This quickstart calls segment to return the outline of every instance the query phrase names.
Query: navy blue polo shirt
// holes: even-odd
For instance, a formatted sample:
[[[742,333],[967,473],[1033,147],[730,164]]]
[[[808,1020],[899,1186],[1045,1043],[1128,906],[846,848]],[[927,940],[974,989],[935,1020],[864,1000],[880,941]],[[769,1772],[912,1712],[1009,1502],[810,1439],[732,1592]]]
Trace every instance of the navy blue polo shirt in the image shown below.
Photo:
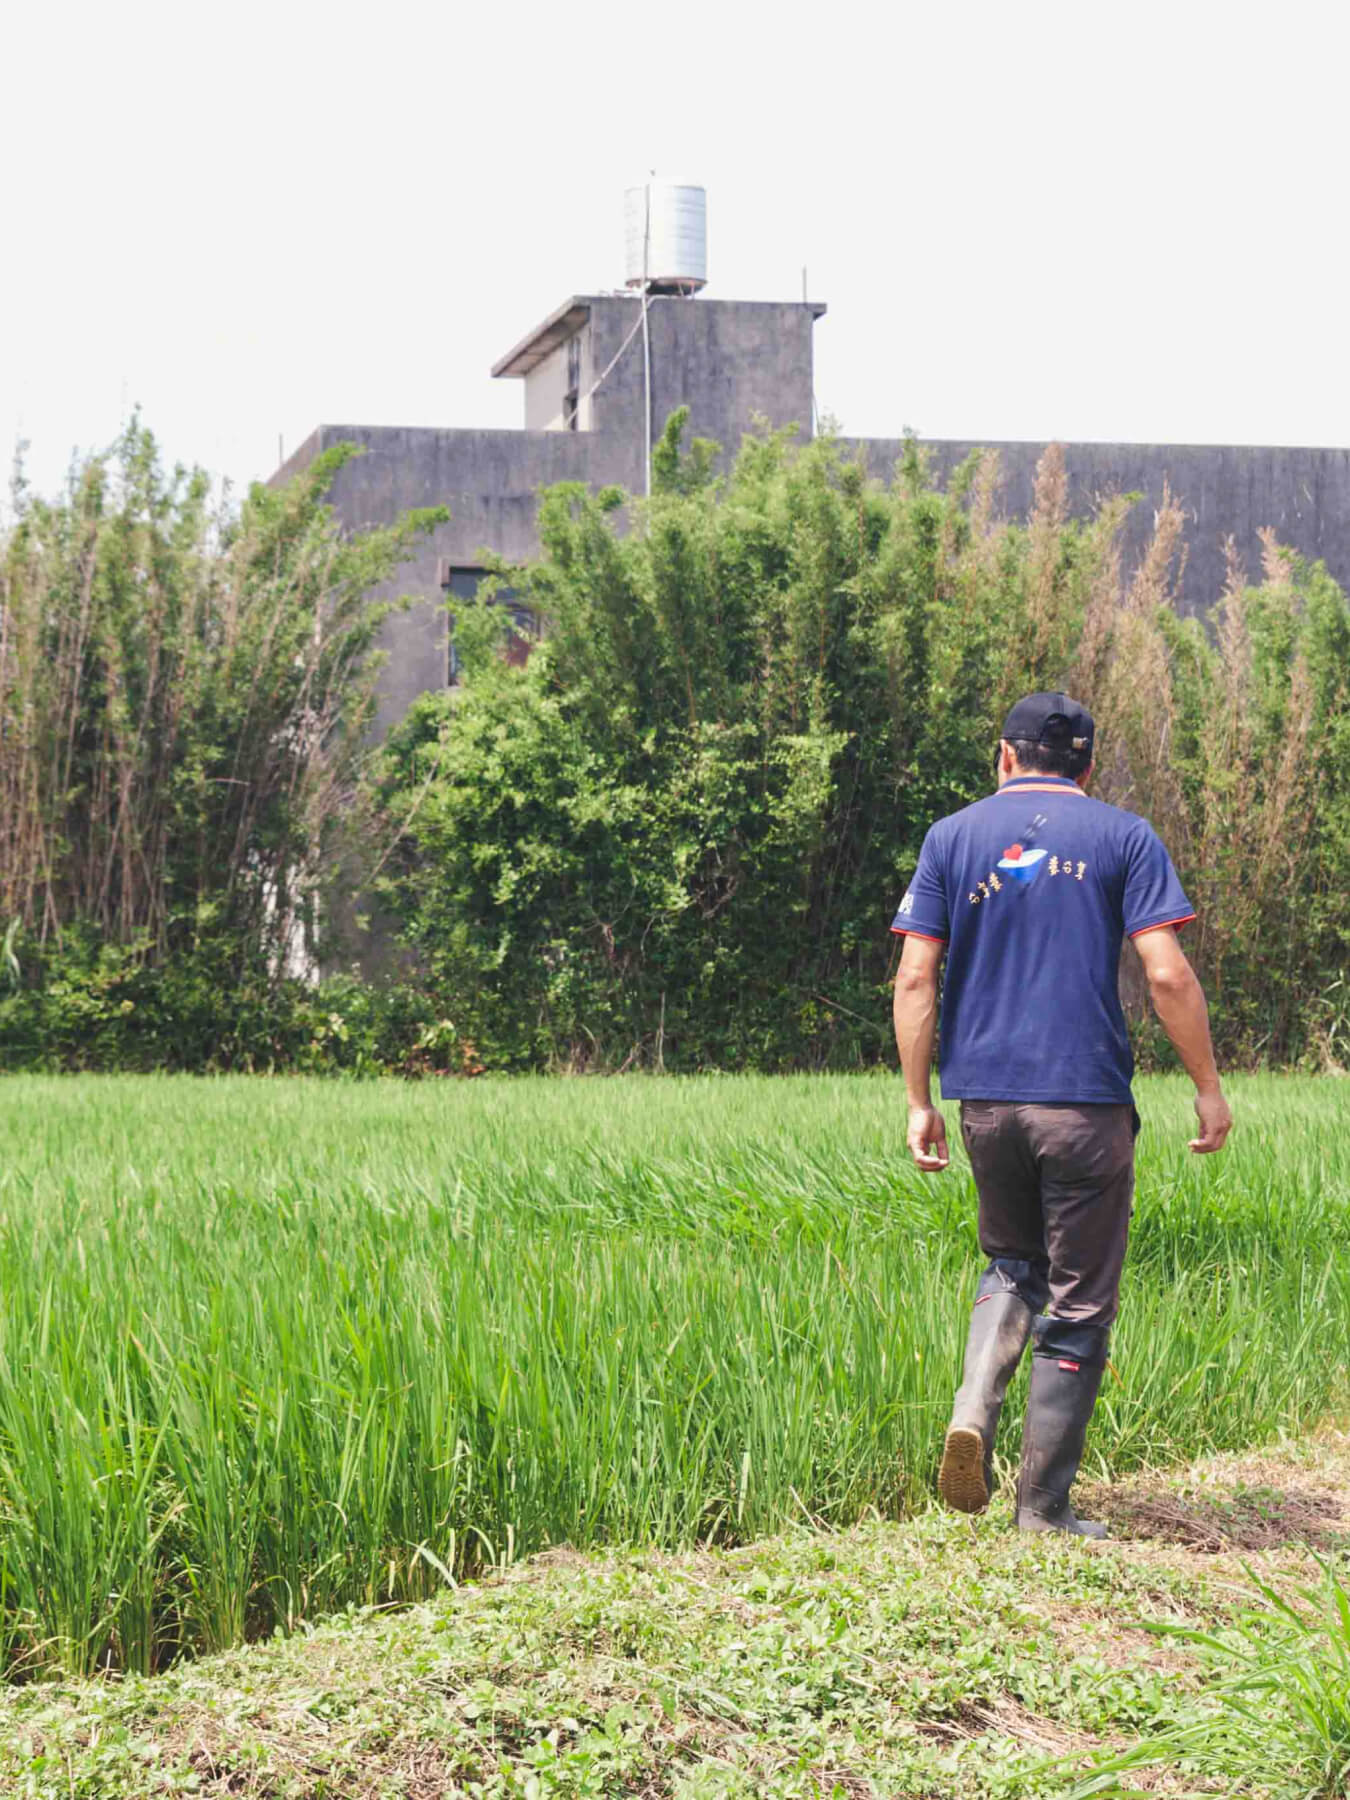
[[[1124,1103],[1130,1101],[1133,1060],[1117,984],[1122,937],[1195,918],[1163,843],[1145,819],[1089,797],[1071,780],[1034,774],[1010,780],[996,793],[934,824],[924,842],[915,874],[891,928],[947,944],[939,1056],[943,1097],[1054,1103]]]

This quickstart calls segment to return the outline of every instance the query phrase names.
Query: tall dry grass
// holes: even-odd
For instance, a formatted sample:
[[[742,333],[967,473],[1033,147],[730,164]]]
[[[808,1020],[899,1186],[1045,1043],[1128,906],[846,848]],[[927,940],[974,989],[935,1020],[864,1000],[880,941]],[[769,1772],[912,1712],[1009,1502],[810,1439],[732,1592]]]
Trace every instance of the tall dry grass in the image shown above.
[[[111,452],[76,467],[64,498],[49,504],[16,489],[13,522],[0,542],[0,915],[48,946],[78,926],[108,943],[161,953],[201,932],[231,931],[283,955],[292,950],[318,886],[328,829],[349,798],[372,705],[371,644],[380,613],[367,591],[396,567],[416,520],[356,540],[340,537],[323,500],[340,457],[324,457],[282,493],[256,489],[237,510],[199,471],[163,471],[151,433],[134,421]]]
[[[1350,606],[1322,567],[1305,565],[1264,530],[1261,580],[1251,583],[1230,541],[1225,589],[1202,619],[1182,615],[1178,598],[1187,554],[1182,499],[1166,487],[1135,572],[1125,577],[1121,542],[1129,499],[1108,497],[1083,533],[1090,544],[1078,590],[1057,603],[1045,578],[1043,544],[1062,510],[1058,455],[1052,448],[1043,463],[1031,522],[1027,608],[1032,658],[1014,654],[1012,684],[1047,674],[1051,664],[1036,652],[1071,638],[1060,680],[1094,710],[1099,748],[1094,792],[1149,817],[1168,845],[1199,914],[1187,944],[1209,988],[1227,1053],[1254,1062],[1302,1054],[1326,1057],[1338,1016],[1335,985],[1350,936],[1347,796],[1350,792]],[[1125,990],[1143,1019],[1145,1000],[1134,957],[1126,955]]]

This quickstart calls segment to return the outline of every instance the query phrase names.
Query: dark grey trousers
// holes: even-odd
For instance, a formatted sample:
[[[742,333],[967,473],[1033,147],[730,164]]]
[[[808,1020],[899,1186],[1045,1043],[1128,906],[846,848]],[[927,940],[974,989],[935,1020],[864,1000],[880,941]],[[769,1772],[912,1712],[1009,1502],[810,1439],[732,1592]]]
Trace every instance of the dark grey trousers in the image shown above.
[[[1134,1143],[1139,1118],[1130,1104],[1031,1104],[970,1100],[961,1105],[962,1134],[972,1165],[979,1201],[979,1237],[982,1250],[1009,1286],[1015,1286],[1032,1308],[1064,1326],[1104,1332],[1115,1319],[1134,1191]]]

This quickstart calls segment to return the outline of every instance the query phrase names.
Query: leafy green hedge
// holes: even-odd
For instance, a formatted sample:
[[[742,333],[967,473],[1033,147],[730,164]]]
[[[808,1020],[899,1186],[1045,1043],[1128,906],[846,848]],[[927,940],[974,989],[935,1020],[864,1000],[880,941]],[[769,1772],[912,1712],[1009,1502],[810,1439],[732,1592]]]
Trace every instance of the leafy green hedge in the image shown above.
[[[8,938],[9,987],[0,993],[0,1067],[10,1071],[147,1071],[451,1074],[476,1073],[480,1066],[474,1045],[438,1013],[432,997],[412,984],[369,984],[349,975],[330,976],[316,985],[293,977],[278,980],[259,956],[241,958],[237,944],[210,941],[158,962],[144,945],[116,947],[87,932],[70,936],[55,954]]]

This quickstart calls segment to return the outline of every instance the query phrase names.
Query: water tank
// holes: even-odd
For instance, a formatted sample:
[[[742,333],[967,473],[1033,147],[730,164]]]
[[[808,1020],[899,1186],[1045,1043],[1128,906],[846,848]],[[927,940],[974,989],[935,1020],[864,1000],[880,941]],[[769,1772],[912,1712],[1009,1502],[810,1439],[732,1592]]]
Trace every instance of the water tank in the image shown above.
[[[646,278],[654,292],[693,294],[707,283],[706,224],[706,195],[703,187],[654,179],[625,191],[626,284],[640,289]]]

